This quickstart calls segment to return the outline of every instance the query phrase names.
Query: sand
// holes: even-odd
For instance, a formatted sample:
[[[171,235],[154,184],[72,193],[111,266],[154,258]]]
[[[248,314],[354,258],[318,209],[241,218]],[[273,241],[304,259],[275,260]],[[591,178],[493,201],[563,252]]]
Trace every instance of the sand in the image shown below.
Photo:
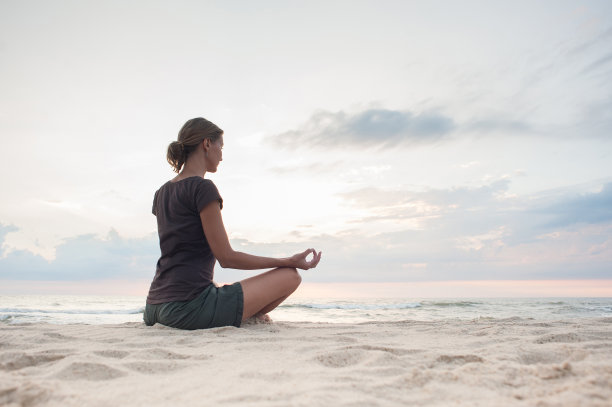
[[[0,325],[0,406],[203,406],[207,405],[250,406],[453,406],[612,406],[612,318],[583,319],[549,322],[514,318],[502,320],[492,320],[342,324],[294,323],[253,324],[240,328],[228,327],[196,331],[181,331],[161,326],[147,327],[139,323],[112,325],[56,325],[48,324]]]

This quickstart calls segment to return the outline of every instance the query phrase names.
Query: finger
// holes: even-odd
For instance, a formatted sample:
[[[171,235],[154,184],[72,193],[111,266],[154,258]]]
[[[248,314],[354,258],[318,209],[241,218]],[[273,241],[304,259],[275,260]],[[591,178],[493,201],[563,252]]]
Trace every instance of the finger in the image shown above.
[[[317,255],[315,251],[315,253],[311,262],[311,267],[316,267],[319,262],[320,258],[320,253],[318,254]]]
[[[318,265],[318,264],[320,261],[322,252],[318,252],[320,253],[318,254],[316,260],[316,264],[314,265]]]
[[[306,250],[296,255],[300,261],[304,261],[309,254],[310,253],[309,249]]]

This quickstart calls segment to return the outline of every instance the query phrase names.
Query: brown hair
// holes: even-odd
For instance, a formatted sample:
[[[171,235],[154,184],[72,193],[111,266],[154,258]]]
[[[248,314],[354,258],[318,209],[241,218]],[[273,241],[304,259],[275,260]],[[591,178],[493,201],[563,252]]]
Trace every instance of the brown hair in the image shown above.
[[[173,141],[168,147],[167,152],[167,160],[175,172],[179,173],[188,157],[205,139],[209,139],[214,143],[223,135],[223,131],[213,123],[203,118],[199,117],[187,121],[183,126],[179,132],[177,141]]]

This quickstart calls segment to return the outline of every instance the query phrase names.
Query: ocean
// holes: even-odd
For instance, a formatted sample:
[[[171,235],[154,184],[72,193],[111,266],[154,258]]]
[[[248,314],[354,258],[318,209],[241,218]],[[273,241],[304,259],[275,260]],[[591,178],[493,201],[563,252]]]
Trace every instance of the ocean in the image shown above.
[[[419,321],[521,318],[541,320],[561,320],[573,318],[589,318],[612,317],[612,298],[442,298],[436,299],[402,298],[358,299],[360,298],[326,299],[315,299],[291,298],[270,314],[274,321],[341,323],[357,323],[375,321],[397,321],[410,320]],[[0,300],[0,325],[44,322],[55,324],[79,323],[84,324],[113,324],[142,321],[145,298],[132,296],[6,295],[1,295]]]

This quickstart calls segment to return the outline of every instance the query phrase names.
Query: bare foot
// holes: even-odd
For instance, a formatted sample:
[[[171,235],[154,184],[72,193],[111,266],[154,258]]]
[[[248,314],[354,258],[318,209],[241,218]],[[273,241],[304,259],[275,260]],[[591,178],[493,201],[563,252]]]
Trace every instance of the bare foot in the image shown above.
[[[269,315],[267,314],[257,314],[254,316],[259,323],[272,323],[273,321]]]
[[[244,325],[257,324],[272,324],[273,322],[271,318],[268,314],[256,314],[241,323]]]

